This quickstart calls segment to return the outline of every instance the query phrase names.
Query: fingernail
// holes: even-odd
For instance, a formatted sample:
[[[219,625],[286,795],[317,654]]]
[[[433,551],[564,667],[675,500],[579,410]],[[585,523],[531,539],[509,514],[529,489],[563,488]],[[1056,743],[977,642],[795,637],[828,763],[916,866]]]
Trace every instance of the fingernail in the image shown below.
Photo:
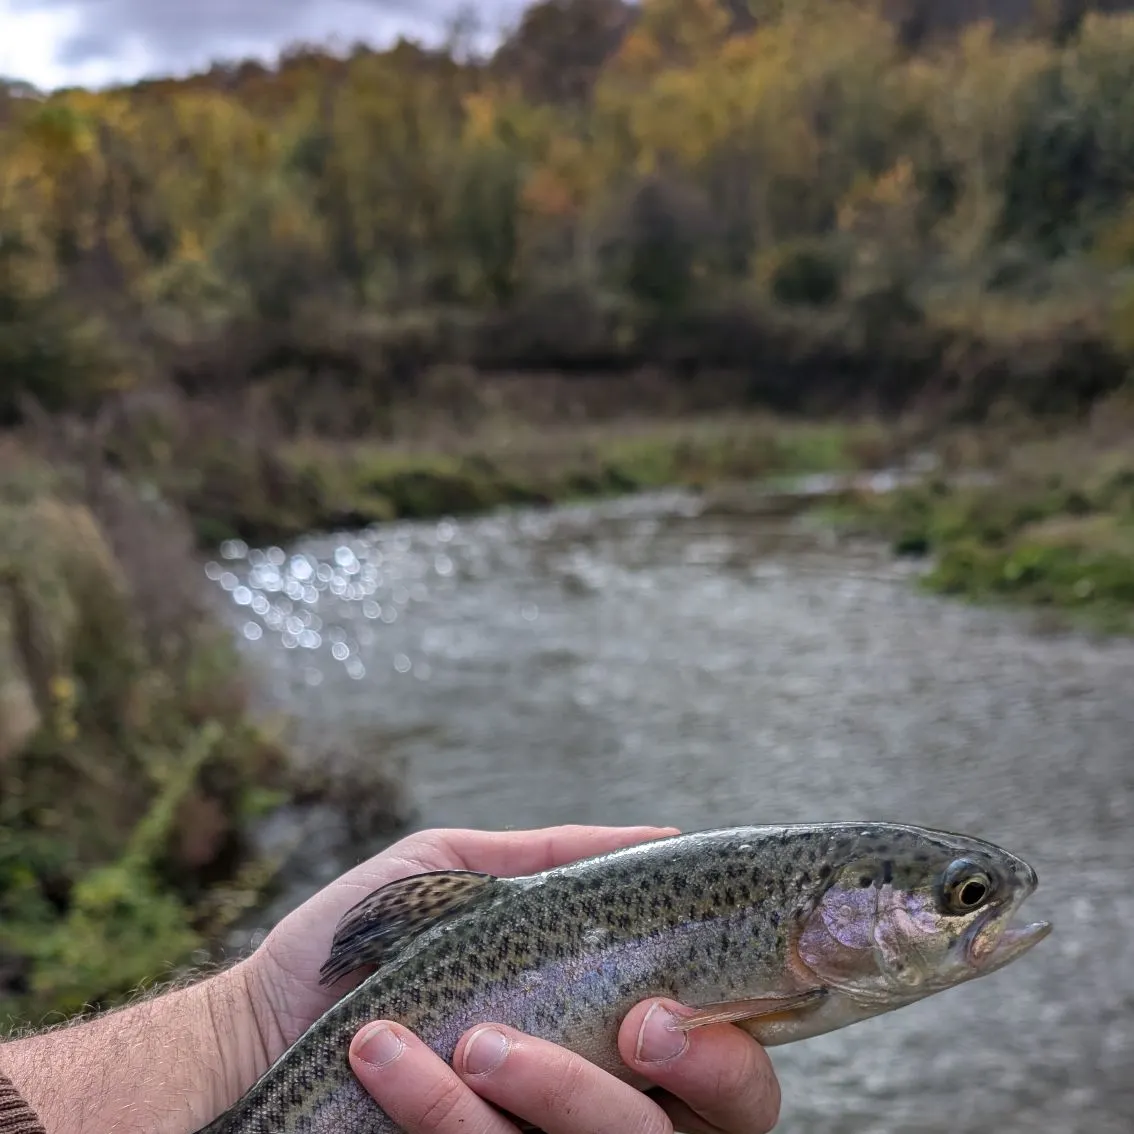
[[[357,1047],[357,1057],[367,1063],[377,1067],[384,1067],[395,1061],[405,1049],[404,1041],[386,1024],[379,1023],[372,1026],[362,1034]]]
[[[669,1060],[681,1054],[688,1045],[688,1037],[685,1032],[677,1030],[678,1017],[660,1003],[655,1003],[648,1012],[641,1026],[638,1036],[635,1057],[640,1062],[654,1063]]]
[[[510,1045],[508,1038],[498,1029],[491,1027],[482,1027],[471,1036],[464,1049],[463,1062],[466,1073],[473,1075],[484,1075],[496,1070],[503,1062],[508,1052]]]

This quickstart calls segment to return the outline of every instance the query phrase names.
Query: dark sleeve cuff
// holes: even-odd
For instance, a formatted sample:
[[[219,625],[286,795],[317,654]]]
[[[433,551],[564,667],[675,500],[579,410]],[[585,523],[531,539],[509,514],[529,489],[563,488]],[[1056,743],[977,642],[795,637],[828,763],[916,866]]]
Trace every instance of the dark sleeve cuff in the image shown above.
[[[9,1080],[0,1073],[0,1134],[47,1134],[37,1115],[26,1103]]]

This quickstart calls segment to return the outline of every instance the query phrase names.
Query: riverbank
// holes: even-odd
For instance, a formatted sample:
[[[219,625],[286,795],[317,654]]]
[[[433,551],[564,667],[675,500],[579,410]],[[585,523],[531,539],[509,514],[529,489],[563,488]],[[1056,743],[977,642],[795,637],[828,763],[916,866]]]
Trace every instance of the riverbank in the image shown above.
[[[697,490],[726,481],[753,481],[776,475],[872,468],[892,460],[901,448],[901,434],[874,422],[785,422],[762,414],[740,413],[682,420],[637,419],[544,429],[516,422],[464,436],[442,433],[414,444],[338,443],[323,439],[292,440],[268,452],[246,452],[242,461],[229,455],[222,469],[201,467],[198,480],[181,497],[203,548],[230,537],[255,542],[280,542],[314,531],[394,520],[466,515],[512,505],[546,506],[679,486]]]
[[[839,528],[879,534],[890,540],[895,554],[932,558],[921,585],[935,592],[969,600],[1031,607],[1047,613],[1055,625],[1075,624],[1108,633],[1134,634],[1134,396],[1118,395],[1097,406],[1089,422],[1047,436],[1034,429],[1015,439],[993,428],[945,437],[937,447],[943,463],[935,474],[885,493],[859,489],[843,495],[837,503],[820,505],[821,512]]]

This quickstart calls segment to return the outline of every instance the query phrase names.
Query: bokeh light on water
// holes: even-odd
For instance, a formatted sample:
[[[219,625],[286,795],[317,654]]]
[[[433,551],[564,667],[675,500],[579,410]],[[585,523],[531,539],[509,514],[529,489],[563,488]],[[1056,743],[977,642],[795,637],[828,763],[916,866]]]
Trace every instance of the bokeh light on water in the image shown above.
[[[307,539],[293,548],[250,548],[243,540],[226,540],[204,571],[228,602],[239,634],[270,676],[270,696],[300,713],[305,722],[326,703],[322,697],[296,705],[304,690],[321,689],[329,682],[339,689],[344,679],[372,688],[394,676],[428,683],[437,665],[459,657],[463,648],[451,632],[436,629],[432,616],[478,580],[529,567],[536,549],[575,527],[582,531],[600,514],[615,522],[637,514],[644,531],[657,524],[656,514],[678,516],[696,507],[684,494],[674,494],[609,504],[601,508],[562,509],[555,513],[519,512],[479,518],[463,523],[447,518],[434,522],[381,525],[366,531]],[[504,616],[518,625],[532,625],[539,619],[539,603],[518,597]],[[587,564],[581,560],[573,565],[578,574],[577,585],[586,586]],[[373,714],[378,706],[370,698],[364,715]]]
[[[206,564],[206,575],[250,615],[239,629],[246,640],[304,652],[303,679],[308,685],[320,686],[330,668],[358,682],[368,675],[361,654],[375,652],[383,626],[389,626],[412,604],[443,595],[455,572],[454,558],[446,552],[459,533],[455,523],[447,520],[415,532],[392,529],[316,543],[304,550],[288,553],[281,548],[251,549],[242,541],[228,540],[220,547],[220,559]],[[428,680],[429,666],[424,660],[416,666],[402,652],[392,654],[393,669]]]

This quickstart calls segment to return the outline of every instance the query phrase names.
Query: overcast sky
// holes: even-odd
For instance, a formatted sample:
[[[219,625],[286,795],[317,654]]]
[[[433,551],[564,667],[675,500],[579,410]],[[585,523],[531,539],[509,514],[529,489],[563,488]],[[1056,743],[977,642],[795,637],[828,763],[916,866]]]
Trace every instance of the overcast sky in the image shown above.
[[[25,80],[44,88],[73,84],[97,86],[153,74],[182,74],[218,59],[273,58],[281,47],[298,40],[349,44],[361,40],[380,47],[400,35],[435,40],[443,34],[447,19],[459,9],[459,0],[0,0],[0,76]],[[521,0],[476,0],[475,7],[488,30],[495,30],[524,6]]]

